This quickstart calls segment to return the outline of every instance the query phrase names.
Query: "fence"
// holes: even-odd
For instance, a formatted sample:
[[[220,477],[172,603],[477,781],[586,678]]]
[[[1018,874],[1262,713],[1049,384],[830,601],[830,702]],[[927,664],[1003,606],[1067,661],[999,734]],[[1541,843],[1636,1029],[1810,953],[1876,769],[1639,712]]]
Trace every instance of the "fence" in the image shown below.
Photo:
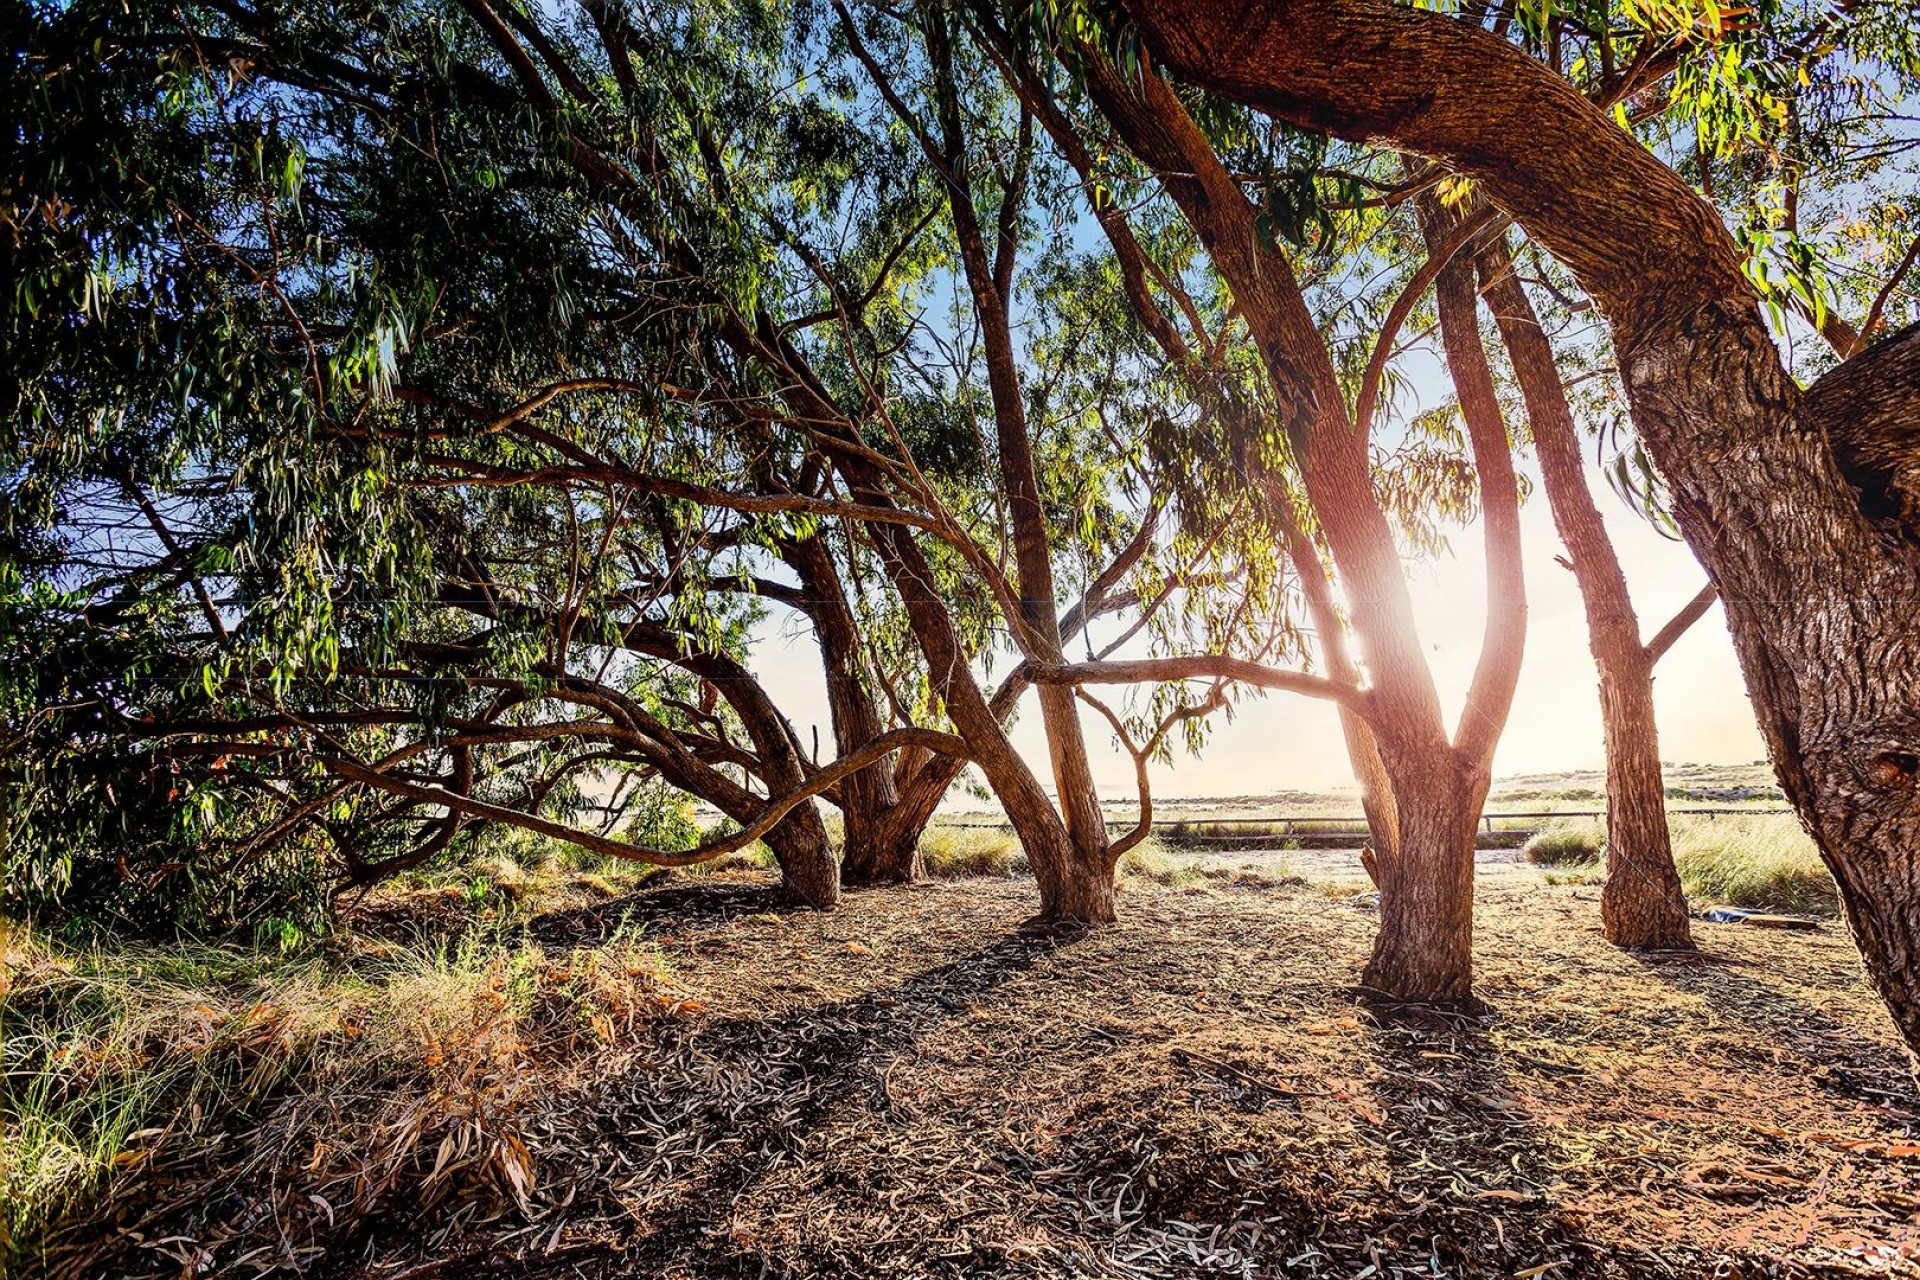
[[[1152,823],[1154,833],[1181,844],[1240,843],[1260,839],[1309,839],[1317,841],[1364,838],[1368,830],[1364,815],[1302,815],[1281,817],[1231,817],[1171,819]],[[1538,832],[1549,822],[1562,819],[1605,819],[1605,810],[1555,810],[1483,813],[1481,820],[1482,835],[1520,839]],[[1712,818],[1743,815],[1790,815],[1793,811],[1783,806],[1757,807],[1726,806],[1667,808],[1668,815]],[[1004,821],[964,821],[942,824],[951,827],[1011,831],[1011,824]],[[1134,820],[1109,818],[1108,828],[1132,829]]]

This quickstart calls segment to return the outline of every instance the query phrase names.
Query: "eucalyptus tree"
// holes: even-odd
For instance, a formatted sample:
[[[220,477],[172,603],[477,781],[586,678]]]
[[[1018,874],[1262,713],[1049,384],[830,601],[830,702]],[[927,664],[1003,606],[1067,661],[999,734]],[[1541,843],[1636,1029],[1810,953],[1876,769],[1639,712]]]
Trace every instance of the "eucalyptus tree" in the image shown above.
[[[1274,685],[1335,698],[1349,711],[1347,734],[1374,828],[1374,864],[1382,892],[1382,924],[1365,981],[1391,998],[1464,999],[1471,995],[1472,851],[1492,758],[1517,680],[1525,627],[1524,584],[1519,572],[1518,487],[1506,431],[1473,314],[1474,289],[1452,256],[1487,220],[1461,220],[1437,201],[1422,210],[1429,258],[1400,295],[1409,306],[1441,276],[1441,324],[1463,420],[1465,454],[1439,472],[1463,483],[1481,509],[1488,539],[1489,604],[1482,658],[1457,728],[1450,731],[1421,645],[1405,578],[1396,518],[1435,499],[1432,483],[1409,490],[1407,469],[1382,464],[1373,433],[1398,323],[1369,334],[1355,403],[1351,409],[1338,326],[1315,316],[1291,253],[1275,241],[1283,230],[1302,240],[1315,233],[1312,209],[1300,201],[1264,210],[1247,198],[1236,171],[1285,176],[1291,138],[1267,135],[1226,117],[1207,122],[1235,153],[1231,170],[1215,138],[1149,67],[1123,75],[1105,53],[1065,29],[1057,49],[1113,131],[1185,219],[1231,298],[1231,313],[1245,328],[1274,415],[1242,447],[1266,479],[1260,490],[1298,563],[1330,678],[1262,672]],[[1175,335],[1166,314],[1187,310],[1168,273],[1141,254],[1136,306],[1153,314],[1164,347],[1200,380],[1220,382],[1217,365],[1189,354],[1219,348],[1220,335]],[[1193,655],[1140,664],[1075,664],[1040,675],[1061,682],[1179,678],[1222,671],[1218,655]],[[1048,92],[1044,72],[1015,72],[1032,97]],[[1330,566],[1347,604],[1343,618],[1326,583]],[[1004,57],[1019,58],[1019,40],[1002,32]],[[1127,239],[1119,218],[1107,218],[1109,236]]]
[[[555,377],[575,353],[620,351],[629,367],[683,335],[669,281],[607,290],[603,254],[514,129],[390,70],[404,48],[430,62],[434,28],[289,16],[278,34],[297,50],[284,78],[251,74],[258,48],[219,14],[71,8],[41,12],[8,86],[28,133],[11,208],[19,270],[7,320],[20,400],[6,443],[10,540],[6,606],[22,662],[9,665],[10,882],[58,891],[79,860],[129,884],[199,878],[229,883],[313,837],[334,846],[352,884],[442,851],[469,816],[570,833],[538,812],[579,767],[545,745],[601,732],[553,720],[555,704],[582,705],[571,641],[609,624],[604,612],[579,626],[580,510],[567,493],[504,506],[486,477],[464,476],[470,501],[450,511],[438,452],[477,402],[504,401],[476,433],[492,437],[551,400],[616,390],[617,381]],[[800,897],[826,903],[836,890],[832,853],[810,797],[837,784],[847,762],[802,770],[761,709],[743,722],[757,736],[764,796],[717,771],[660,709],[681,677],[649,693],[623,680],[595,691],[633,758],[732,812],[749,830],[691,854],[591,840],[601,850],[658,862],[692,861],[766,833]],[[501,560],[478,554],[464,524],[520,531],[519,568],[531,568],[542,522],[571,525],[574,579],[546,612],[491,591]],[[696,635],[670,655],[682,670],[728,661],[724,645]],[[384,792],[374,847],[350,832],[358,792]],[[500,778],[475,777],[475,747],[519,750]],[[243,822],[233,796],[264,797],[259,823]],[[448,614],[477,607],[492,627],[459,629]],[[356,35],[389,59],[350,63]],[[549,770],[514,799],[515,778],[539,765]],[[123,837],[88,855],[104,821]],[[603,536],[622,522],[602,499]]]
[[[434,853],[471,821],[515,823],[608,853],[677,865],[765,834],[802,898],[832,897],[815,796],[843,803],[860,876],[910,875],[917,832],[966,759],[976,759],[1018,823],[1050,917],[1110,918],[1113,862],[1073,718],[1050,717],[1067,778],[1061,818],[1003,730],[1027,683],[1017,670],[988,692],[976,666],[1009,634],[1018,648],[1050,630],[1048,656],[1096,617],[1142,605],[1142,626],[1181,594],[1183,568],[1162,573],[1150,600],[1123,582],[1164,554],[1205,565],[1220,537],[1158,537],[1160,498],[1147,483],[1130,517],[1086,462],[1135,448],[1097,414],[1124,386],[1112,379],[1035,430],[1005,368],[1013,298],[1004,283],[979,292],[980,206],[932,199],[917,138],[905,166],[886,129],[861,129],[859,87],[785,93],[794,58],[821,56],[779,13],[722,9],[661,19],[602,7],[540,16],[478,4],[379,12],[217,9],[50,14],[39,71],[63,91],[107,68],[127,120],[150,113],[204,143],[228,185],[196,206],[163,200],[147,232],[164,258],[126,273],[189,325],[235,310],[217,336],[260,360],[245,371],[216,343],[214,364],[264,403],[198,439],[180,430],[203,400],[146,372],[173,353],[142,337],[112,383],[79,384],[72,351],[48,357],[38,389],[51,448],[20,440],[26,481],[73,495],[106,464],[61,397],[83,385],[89,414],[151,400],[126,439],[165,443],[190,474],[148,466],[140,478],[173,505],[217,498],[239,512],[197,528],[184,552],[145,550],[179,612],[202,600],[208,630],[172,656],[171,690],[199,671],[209,711],[148,716],[124,690],[105,700],[131,739],[188,742],[224,783],[247,760],[292,816],[243,837],[252,849],[308,832],[352,796],[378,796],[377,823],[432,832],[349,866],[356,881]],[[604,771],[650,771],[734,814],[747,830],[692,850],[653,850],[563,824],[540,810],[566,780]],[[746,611],[786,602],[807,614],[821,637],[841,759],[817,763],[735,656]],[[935,55],[929,101],[950,156],[988,171],[988,149],[967,134],[1005,122]],[[72,158],[50,137],[21,204],[112,224],[126,213],[57,170]],[[1028,247],[1026,190],[995,175],[992,214],[1020,243],[993,249],[1000,277]],[[90,158],[145,191],[181,180],[172,155],[159,148]],[[1083,599],[1071,608],[1035,593],[1057,557],[1085,571]],[[916,665],[872,661],[897,616],[920,654]],[[1072,343],[1058,344],[1055,383],[1085,389]],[[944,289],[957,319],[928,326],[916,310]],[[50,312],[105,351],[67,296]],[[876,564],[896,604],[879,604],[868,574]],[[1033,549],[1035,502],[1055,521]],[[525,788],[494,771],[538,770]]]
[[[1920,692],[1907,605],[1920,585],[1909,533],[1914,365],[1920,340],[1911,329],[1889,336],[1802,390],[1784,367],[1744,268],[1745,259],[1717,212],[1581,92],[1477,22],[1360,0],[1288,3],[1265,9],[1253,24],[1236,5],[1172,6],[1135,1],[1126,7],[1152,57],[1181,78],[1296,124],[1435,157],[1476,179],[1493,201],[1574,274],[1608,319],[1637,433],[1670,489],[1676,521],[1720,589],[1740,660],[1783,787],[1831,868],[1869,972],[1910,1045],[1920,1045],[1919,883],[1920,761],[1913,729]],[[1878,13],[1910,51],[1910,14],[1896,5]]]

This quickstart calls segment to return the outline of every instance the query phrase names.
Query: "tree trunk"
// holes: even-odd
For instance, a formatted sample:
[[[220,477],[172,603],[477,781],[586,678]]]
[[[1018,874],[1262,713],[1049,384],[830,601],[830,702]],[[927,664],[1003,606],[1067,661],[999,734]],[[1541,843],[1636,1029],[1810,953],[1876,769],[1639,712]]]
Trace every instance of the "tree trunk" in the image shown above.
[[[882,807],[853,801],[844,807],[844,836],[841,862],[843,883],[857,887],[909,883],[924,875],[924,862],[918,845],[926,823],[908,821],[909,812],[897,804]]]
[[[925,30],[932,62],[945,156],[946,192],[985,357],[1000,473],[1012,535],[1021,617],[1007,620],[1026,634],[1022,649],[1054,664],[1064,659],[1052,563],[1051,533],[1035,462],[1011,314],[1017,225],[1008,215],[1024,199],[1031,131],[1021,133],[1022,152],[1011,161],[996,240],[991,248],[973,196],[965,131],[945,21],[935,9]],[[1109,838],[1092,777],[1078,701],[1070,687],[1042,687],[1037,691],[1059,808],[1078,860],[1090,868],[1106,866]],[[1105,916],[1111,919],[1111,877],[1108,871]]]
[[[1687,949],[1692,945],[1687,907],[1672,856],[1653,700],[1652,661],[1642,641],[1626,578],[1586,481],[1580,441],[1549,342],[1502,236],[1479,255],[1481,286],[1498,324],[1527,408],[1530,428],[1556,530],[1569,554],[1583,603],[1592,655],[1598,669],[1607,777],[1607,879],[1602,895],[1603,931],[1610,943],[1633,950]]]
[[[810,802],[799,806],[763,837],[781,871],[784,891],[797,903],[820,909],[833,908],[839,901],[841,873],[839,863],[817,806]]]
[[[1657,738],[1650,665],[1639,645],[1608,652],[1597,638],[1592,645],[1601,670],[1600,691],[1605,737],[1607,782],[1607,877],[1601,903],[1603,934],[1614,945],[1633,950],[1692,949],[1687,903],[1672,856]]]
[[[799,578],[804,599],[802,606],[813,625],[820,651],[837,752],[843,757],[879,737],[884,727],[868,686],[857,621],[847,601],[832,550],[822,534],[782,544],[781,555]],[[911,882],[921,873],[918,839],[924,823],[910,826],[901,822],[895,758],[890,756],[847,778],[840,788],[840,807],[843,817],[842,880],[853,886]]]
[[[1412,760],[1389,760],[1398,807],[1399,848],[1395,857],[1379,860],[1380,924],[1362,982],[1371,990],[1395,1002],[1468,1003],[1472,1002],[1473,881],[1476,832],[1490,777],[1484,768],[1476,769],[1443,746],[1416,754]]]
[[[1398,820],[1397,852],[1374,851],[1383,915],[1368,983],[1396,1000],[1463,999],[1470,993],[1472,851],[1478,798],[1465,810],[1448,810],[1472,790],[1454,785],[1410,797],[1405,788],[1458,768],[1420,638],[1393,530],[1373,488],[1369,442],[1349,416],[1337,372],[1286,258],[1268,247],[1255,210],[1179,101],[1157,75],[1145,75],[1136,87],[1089,50],[1086,77],[1090,95],[1136,155],[1149,165],[1195,230],[1233,294],[1263,359],[1310,501],[1334,557],[1369,686],[1370,734],[1386,768]],[[1524,627],[1524,592],[1517,573],[1517,516],[1511,464],[1495,403],[1493,426],[1480,414],[1468,418],[1488,511],[1490,586],[1488,642],[1460,730],[1474,761],[1490,757],[1511,696]],[[1368,778],[1365,734],[1348,733],[1364,783]],[[1369,821],[1387,821],[1386,795],[1375,786]],[[1489,378],[1462,393],[1478,406],[1493,395]]]

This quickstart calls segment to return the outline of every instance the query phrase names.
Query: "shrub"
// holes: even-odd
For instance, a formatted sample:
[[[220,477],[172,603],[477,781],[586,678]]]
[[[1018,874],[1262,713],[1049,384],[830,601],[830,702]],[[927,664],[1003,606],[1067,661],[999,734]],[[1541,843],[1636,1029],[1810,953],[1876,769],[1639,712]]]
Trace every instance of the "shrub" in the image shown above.
[[[1604,843],[1604,829],[1600,821],[1589,819],[1560,819],[1543,829],[1528,840],[1522,848],[1522,858],[1532,864],[1544,866],[1564,866],[1595,862],[1600,858]]]
[[[1810,839],[1791,815],[1680,819],[1673,824],[1675,862],[1688,897],[1763,910],[1825,914],[1838,910],[1837,889]]]

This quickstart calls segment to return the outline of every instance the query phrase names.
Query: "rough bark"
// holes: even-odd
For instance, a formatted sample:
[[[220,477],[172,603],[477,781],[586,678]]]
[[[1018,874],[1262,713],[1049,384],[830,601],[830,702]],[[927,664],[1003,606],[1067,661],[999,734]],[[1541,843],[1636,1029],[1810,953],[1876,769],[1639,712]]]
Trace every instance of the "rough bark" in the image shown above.
[[[1581,594],[1592,655],[1598,672],[1607,780],[1607,880],[1602,892],[1602,929],[1610,942],[1628,949],[1683,949],[1692,945],[1686,902],[1673,861],[1653,700],[1653,652],[1640,641],[1640,626],[1620,563],[1586,479],[1580,439],[1548,339],[1515,268],[1507,241],[1501,236],[1478,257],[1482,287],[1502,335],[1527,411],[1531,434],[1555,527],[1568,553]]]
[[[1476,831],[1491,776],[1450,750],[1397,759],[1387,754],[1398,804],[1399,857],[1380,861],[1380,926],[1362,981],[1369,990],[1396,1002],[1464,1003],[1472,1001],[1473,878]]]
[[[1285,0],[1253,9],[1224,1],[1126,0],[1151,51],[1182,77],[1297,124],[1433,156],[1476,178],[1493,201],[1575,274],[1609,320],[1637,431],[1670,486],[1681,530],[1721,590],[1729,627],[1782,786],[1832,870],[1869,974],[1910,1046],[1920,1047],[1920,640],[1911,623],[1920,575],[1908,525],[1862,495],[1834,448],[1864,449],[1820,412],[1823,392],[1802,393],[1785,371],[1718,213],[1559,76],[1473,24],[1376,0]],[[1874,372],[1872,352],[1863,371],[1839,372],[1833,388],[1861,379],[1868,399],[1903,417],[1913,397],[1902,380]]]
[[[1830,371],[1807,394],[1806,414],[1829,433],[1843,477],[1858,492],[1863,513],[1901,538],[1911,539],[1920,524],[1920,323],[1900,331]]]

